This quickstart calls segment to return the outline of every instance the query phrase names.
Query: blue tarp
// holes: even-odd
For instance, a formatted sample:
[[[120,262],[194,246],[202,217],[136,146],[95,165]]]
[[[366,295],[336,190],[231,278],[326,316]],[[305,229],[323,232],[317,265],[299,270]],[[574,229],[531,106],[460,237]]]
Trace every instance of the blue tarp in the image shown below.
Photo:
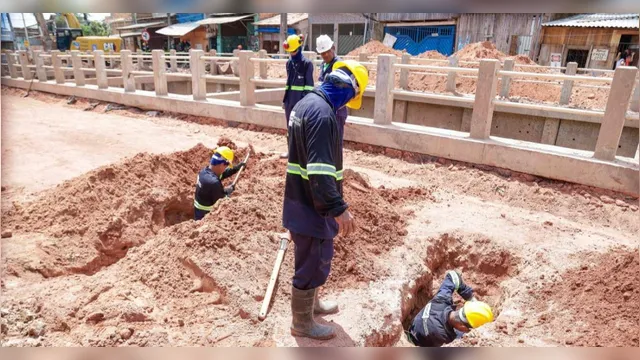
[[[201,20],[205,18],[203,13],[177,13],[176,16],[177,23],[184,23],[193,22]]]

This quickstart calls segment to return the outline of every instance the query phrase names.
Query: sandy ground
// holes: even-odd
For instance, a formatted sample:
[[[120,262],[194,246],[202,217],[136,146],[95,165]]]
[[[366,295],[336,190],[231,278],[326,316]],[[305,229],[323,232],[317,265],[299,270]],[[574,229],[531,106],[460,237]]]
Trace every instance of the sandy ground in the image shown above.
[[[210,125],[203,119],[175,120],[170,114],[153,117],[125,109],[105,115],[103,104],[88,112],[60,98],[39,94],[27,99],[2,91],[2,346],[126,345],[157,346],[407,346],[402,327],[424,305],[448,268],[459,268],[480,297],[494,306],[497,320],[452,344],[462,346],[562,346],[571,345],[638,346],[639,321],[633,310],[639,306],[637,234],[640,229],[638,199],[583,186],[558,182],[503,170],[426,157],[410,157],[399,152],[349,144],[345,153],[346,167],[356,172],[345,182],[345,195],[360,220],[361,230],[347,239],[337,238],[333,270],[324,294],[340,302],[340,313],[323,318],[337,328],[338,338],[324,343],[294,338],[288,333],[292,252],[288,250],[280,275],[280,283],[266,321],[256,320],[276,253],[280,216],[284,163],[274,155],[286,147],[281,135]],[[250,143],[256,153],[236,194],[200,223],[187,220],[190,184],[213,146],[223,137],[231,139],[240,150]],[[602,302],[610,303],[606,318],[590,316]],[[612,291],[620,300],[607,300]]]

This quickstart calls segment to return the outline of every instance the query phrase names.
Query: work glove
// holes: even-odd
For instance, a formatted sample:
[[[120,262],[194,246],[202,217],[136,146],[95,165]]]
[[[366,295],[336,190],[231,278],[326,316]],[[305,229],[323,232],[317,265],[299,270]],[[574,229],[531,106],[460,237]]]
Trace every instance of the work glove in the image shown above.
[[[235,189],[235,185],[232,185],[225,187],[224,192],[226,196],[230,196],[234,191]]]
[[[235,169],[239,170],[245,168],[246,168],[246,164],[245,162],[242,162],[238,163],[235,167]]]

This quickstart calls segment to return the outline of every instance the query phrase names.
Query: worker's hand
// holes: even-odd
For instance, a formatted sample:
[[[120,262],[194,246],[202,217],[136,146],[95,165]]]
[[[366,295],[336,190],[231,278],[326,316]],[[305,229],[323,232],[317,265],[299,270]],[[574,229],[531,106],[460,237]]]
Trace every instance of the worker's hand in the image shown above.
[[[356,230],[355,220],[348,210],[345,210],[341,215],[335,218],[335,219],[339,226],[339,233],[344,237],[348,236],[352,232]]]
[[[233,193],[235,189],[235,185],[230,185],[225,188],[224,191],[227,196],[229,196]]]

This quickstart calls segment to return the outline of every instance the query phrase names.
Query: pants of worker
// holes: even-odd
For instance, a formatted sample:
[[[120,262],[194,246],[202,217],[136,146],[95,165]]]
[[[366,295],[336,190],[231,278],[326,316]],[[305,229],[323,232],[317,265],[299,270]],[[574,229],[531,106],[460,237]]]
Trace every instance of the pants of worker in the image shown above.
[[[199,220],[200,220],[206,215],[210,212],[202,210],[195,208],[194,209],[194,220],[198,221]]]
[[[345,114],[346,115],[339,114],[341,115],[337,115],[336,117],[338,124],[339,133],[341,145],[343,145],[344,134],[344,130],[346,122],[347,115]]]
[[[334,251],[333,244],[333,239],[321,239],[302,235],[291,232],[291,238],[295,245],[295,250],[294,255],[295,261],[295,272],[293,278],[293,286],[300,290],[310,290],[324,285],[330,273],[331,263]]]

